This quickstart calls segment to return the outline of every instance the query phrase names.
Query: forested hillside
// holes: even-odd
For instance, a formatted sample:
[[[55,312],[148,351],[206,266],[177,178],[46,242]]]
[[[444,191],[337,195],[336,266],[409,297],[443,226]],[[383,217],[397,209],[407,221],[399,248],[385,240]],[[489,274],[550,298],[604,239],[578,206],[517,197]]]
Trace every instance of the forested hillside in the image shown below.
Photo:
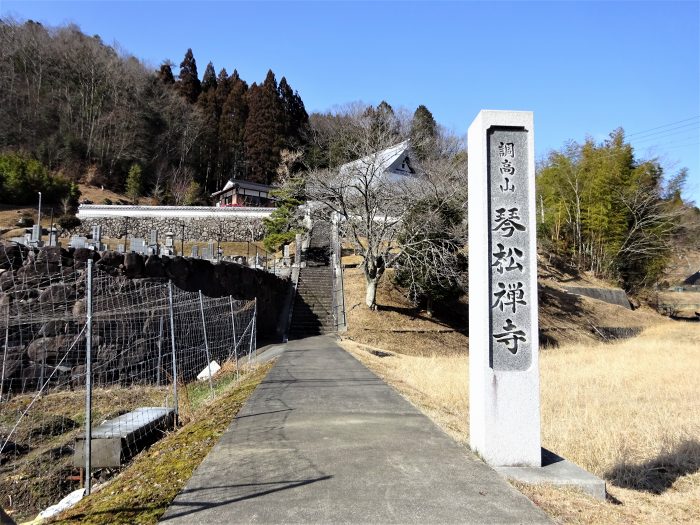
[[[156,71],[149,70],[140,60],[102,42],[99,36],[86,36],[75,26],[48,28],[31,21],[21,23],[8,19],[0,19],[0,152],[20,152],[39,161],[53,174],[61,174],[69,181],[80,181],[121,191],[125,190],[128,172],[138,165],[142,180],[134,187],[164,203],[191,204],[204,201],[204,197],[219,188],[231,176],[266,183],[272,182],[282,149],[303,149],[308,141],[308,117],[301,98],[283,76],[279,82],[270,70],[263,82],[248,84],[235,69],[231,75],[223,68],[217,74],[212,63],[208,63],[200,80],[193,51],[188,49],[177,72],[167,61]]]
[[[538,239],[547,252],[562,256],[574,269],[591,271],[597,275],[618,282],[629,290],[655,285],[662,276],[674,251],[700,248],[700,210],[691,203],[684,201],[683,191],[687,177],[687,169],[680,169],[677,173],[665,174],[657,159],[643,160],[635,157],[633,148],[625,139],[624,130],[618,129],[611,133],[608,139],[599,144],[589,138],[582,144],[573,142],[561,151],[553,151],[539,167],[537,181]]]

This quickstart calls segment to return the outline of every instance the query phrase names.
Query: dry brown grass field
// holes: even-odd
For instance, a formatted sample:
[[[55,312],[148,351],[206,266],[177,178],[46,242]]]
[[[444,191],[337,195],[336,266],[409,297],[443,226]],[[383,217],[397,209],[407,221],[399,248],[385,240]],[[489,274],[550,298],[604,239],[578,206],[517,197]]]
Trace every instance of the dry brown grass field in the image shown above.
[[[603,503],[573,489],[514,484],[559,523],[585,524],[678,523],[700,523],[700,324],[668,321],[645,312],[640,315],[648,327],[637,338],[606,343],[584,338],[578,342],[545,349],[541,352],[542,445],[606,479],[610,498]],[[351,329],[343,343],[344,347],[398,390],[461,443],[468,444],[468,339],[460,334],[454,341],[423,337],[430,328],[429,319],[395,319],[396,310],[373,312],[349,313]],[[401,326],[417,323],[423,331],[417,339],[396,341],[391,329],[396,321]],[[375,332],[353,328],[353,318],[374,316]],[[399,302],[398,296],[385,286],[380,291],[379,304]],[[631,315],[621,308],[602,305],[598,316]],[[597,304],[584,301],[581,306],[594,309]],[[432,329],[440,330],[441,324],[433,324]],[[359,280],[346,274],[348,281]]]

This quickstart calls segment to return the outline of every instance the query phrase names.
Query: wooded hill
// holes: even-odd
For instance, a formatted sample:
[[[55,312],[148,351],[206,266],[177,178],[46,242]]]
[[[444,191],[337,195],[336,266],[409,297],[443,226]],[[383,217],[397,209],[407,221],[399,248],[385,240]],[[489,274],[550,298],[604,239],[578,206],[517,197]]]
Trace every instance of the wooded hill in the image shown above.
[[[151,71],[138,59],[102,42],[99,36],[87,36],[73,25],[51,29],[32,21],[20,23],[10,19],[0,19],[0,150],[21,151],[38,160],[52,172],[63,174],[66,178],[118,190],[124,189],[129,170],[136,164],[142,169],[142,188],[163,203],[193,204],[222,186],[231,176],[263,183],[272,182],[282,149],[303,149],[308,141],[308,117],[301,98],[283,76],[279,82],[270,70],[263,82],[249,85],[235,70],[230,76],[224,68],[217,74],[212,63],[207,64],[201,82],[192,50],[187,50],[176,76],[171,64],[165,61],[158,71]]]

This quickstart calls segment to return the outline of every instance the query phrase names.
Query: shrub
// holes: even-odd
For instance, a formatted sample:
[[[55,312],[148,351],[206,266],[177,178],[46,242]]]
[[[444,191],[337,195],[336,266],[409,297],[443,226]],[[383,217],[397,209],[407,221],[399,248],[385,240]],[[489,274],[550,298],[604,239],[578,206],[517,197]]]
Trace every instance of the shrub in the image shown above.
[[[17,153],[0,154],[0,198],[4,203],[19,204],[35,204],[38,198],[37,192],[42,192],[43,201],[47,203],[57,203],[62,199],[73,195],[74,191],[71,182],[61,176],[52,176],[40,162],[27,156]]]

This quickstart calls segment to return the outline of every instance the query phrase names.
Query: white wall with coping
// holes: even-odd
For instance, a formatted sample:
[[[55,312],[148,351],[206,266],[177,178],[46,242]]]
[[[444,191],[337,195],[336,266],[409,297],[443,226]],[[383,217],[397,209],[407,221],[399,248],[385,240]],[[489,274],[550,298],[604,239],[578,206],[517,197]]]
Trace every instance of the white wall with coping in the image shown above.
[[[533,116],[531,112],[482,110],[470,126],[468,132],[468,174],[469,194],[468,198],[469,240],[469,316],[470,446],[492,466],[541,466],[540,407],[539,373],[535,202],[535,168]],[[523,371],[495,370],[490,366],[491,329],[490,312],[492,301],[490,290],[491,253],[489,247],[490,219],[489,215],[488,130],[494,126],[521,127],[527,129],[529,217],[525,218],[528,230],[527,247],[532,255],[531,263],[526,271],[529,283],[530,329],[532,358],[529,368]]]
[[[215,207],[193,206],[140,206],[118,205],[80,205],[78,209],[77,218],[82,219],[117,217],[148,218],[175,218],[180,219],[215,218],[219,219],[252,218],[262,218],[269,217],[276,208],[250,207]]]

